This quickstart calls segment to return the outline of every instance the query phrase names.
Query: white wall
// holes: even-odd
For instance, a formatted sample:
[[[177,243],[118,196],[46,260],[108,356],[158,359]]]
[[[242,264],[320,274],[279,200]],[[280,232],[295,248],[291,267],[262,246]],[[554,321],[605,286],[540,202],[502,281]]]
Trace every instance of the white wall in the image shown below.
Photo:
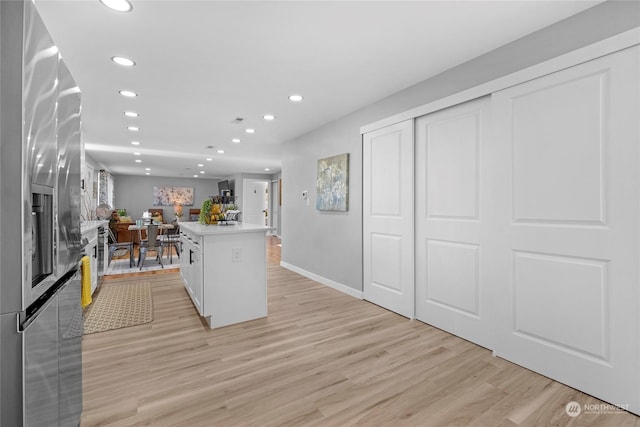
[[[361,149],[359,127],[362,121],[348,117],[316,131],[298,140],[286,145],[283,152],[282,191],[282,204],[280,213],[282,217],[282,261],[355,289],[362,289],[362,174]],[[349,179],[348,212],[316,211],[316,180],[317,160],[343,153],[349,153]],[[309,199],[308,205],[302,198],[302,191],[308,191]]]
[[[362,148],[359,130],[361,126],[430,102],[511,73],[622,32],[640,25],[640,2],[608,1],[558,23],[488,53],[424,81],[296,139],[284,144],[282,176],[283,181],[282,228],[282,262],[356,290],[362,291]],[[344,214],[315,211],[315,197],[316,163],[318,159],[346,152],[350,154],[349,193],[349,211]],[[303,202],[301,195],[303,190],[308,190],[311,199],[309,205]]]
[[[218,195],[218,179],[153,177],[147,176],[114,175],[114,209],[126,209],[128,215],[134,219],[141,218],[143,212],[153,207],[153,186],[194,187],[194,204],[190,206],[183,206],[183,220],[188,220],[188,213],[190,208],[200,208],[203,201],[213,195]],[[157,206],[156,208],[164,208],[165,221],[169,222],[173,220],[174,216],[172,206]]]
[[[281,225],[281,217],[282,217],[280,213],[281,209],[280,198],[280,182],[281,174],[275,174],[272,178],[270,184],[270,197],[269,210],[270,226],[274,228],[272,232],[275,236],[280,236],[282,228]]]

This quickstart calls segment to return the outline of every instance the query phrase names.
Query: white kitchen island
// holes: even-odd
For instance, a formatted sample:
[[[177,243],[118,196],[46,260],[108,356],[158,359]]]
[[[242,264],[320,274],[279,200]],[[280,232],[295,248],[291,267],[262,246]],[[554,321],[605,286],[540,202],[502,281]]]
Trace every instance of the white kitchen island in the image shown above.
[[[105,271],[108,265],[108,240],[105,234],[105,230],[109,225],[109,220],[93,220],[91,221],[85,221],[81,223],[81,234],[83,239],[86,239],[83,249],[84,253],[90,257],[91,287],[91,293],[93,294],[99,284],[102,280]]]
[[[264,226],[249,224],[219,225],[205,225],[194,222],[181,222],[180,227],[181,251],[181,274],[185,283],[185,287],[198,313],[205,318],[211,329],[267,316],[266,240],[266,232],[271,229]]]

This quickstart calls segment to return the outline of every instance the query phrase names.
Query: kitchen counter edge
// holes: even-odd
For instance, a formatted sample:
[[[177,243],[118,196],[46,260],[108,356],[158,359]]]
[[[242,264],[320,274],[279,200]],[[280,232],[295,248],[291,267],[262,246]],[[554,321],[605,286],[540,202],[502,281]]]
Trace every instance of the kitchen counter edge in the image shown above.
[[[97,228],[103,226],[108,226],[109,222],[109,220],[93,220],[91,221],[85,221],[81,222],[81,233],[83,234],[89,231]]]
[[[232,234],[256,232],[266,232],[274,229],[273,228],[254,224],[247,224],[243,223],[231,225],[218,225],[216,224],[206,225],[195,222],[180,222],[179,224],[181,228],[189,231],[195,234],[204,236],[205,235],[211,235]]]

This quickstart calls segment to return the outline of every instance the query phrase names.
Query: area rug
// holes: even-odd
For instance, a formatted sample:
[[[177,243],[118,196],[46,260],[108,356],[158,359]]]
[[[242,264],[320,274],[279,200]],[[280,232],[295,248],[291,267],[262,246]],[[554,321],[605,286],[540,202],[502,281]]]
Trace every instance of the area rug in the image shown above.
[[[128,254],[124,257],[119,259],[114,257],[105,272],[105,275],[117,275],[137,273],[137,272],[160,271],[164,269],[174,269],[180,267],[180,259],[177,255],[173,254],[171,258],[167,255],[163,256],[163,267],[158,263],[155,257],[155,253],[151,253],[147,258],[142,269],[134,265],[134,268],[130,267],[129,262]],[[137,256],[134,260],[134,264],[137,263]]]
[[[84,326],[84,334],[88,334],[133,326],[148,323],[153,320],[153,308],[151,286],[149,282],[132,281],[131,283],[124,283],[112,284],[106,283],[101,286],[94,300],[85,313]]]

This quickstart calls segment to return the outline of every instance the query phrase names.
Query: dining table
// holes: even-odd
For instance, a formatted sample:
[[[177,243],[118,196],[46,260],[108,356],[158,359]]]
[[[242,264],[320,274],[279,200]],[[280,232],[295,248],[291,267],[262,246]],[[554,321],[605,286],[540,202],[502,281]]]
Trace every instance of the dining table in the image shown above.
[[[142,239],[147,237],[142,235],[142,232],[148,229],[148,224],[144,224],[140,225],[136,224],[133,224],[127,227],[131,234],[131,240],[134,244],[139,244]],[[169,223],[155,223],[158,227],[158,237],[160,236],[168,230],[175,229],[174,225]]]
[[[140,244],[141,232],[148,229],[148,224],[136,225],[138,224],[133,224],[128,226],[128,230],[130,231],[131,235],[131,240],[136,244]],[[175,228],[173,224],[169,223],[157,223],[159,235],[163,233],[167,230]]]

